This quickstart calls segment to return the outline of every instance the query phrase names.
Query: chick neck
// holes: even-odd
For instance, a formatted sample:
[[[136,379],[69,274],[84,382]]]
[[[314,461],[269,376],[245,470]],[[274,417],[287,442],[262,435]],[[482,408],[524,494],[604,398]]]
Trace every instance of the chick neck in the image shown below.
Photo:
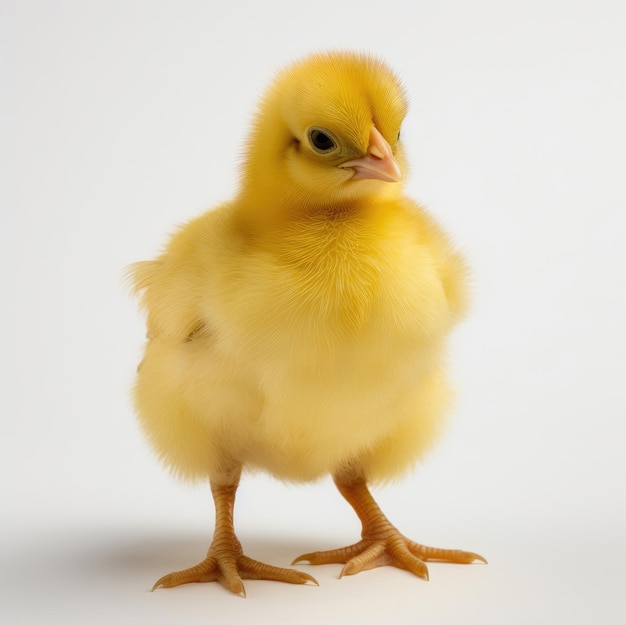
[[[287,185],[281,185],[277,189],[251,185],[243,185],[236,202],[241,223],[248,229],[258,234],[269,231],[275,235],[297,223],[318,223],[322,221],[333,222],[337,225],[357,221],[379,221],[390,217],[389,204],[397,194],[387,194],[381,193],[375,196],[339,198],[322,201],[309,197],[296,188],[291,188]]]
[[[383,213],[387,212],[389,204],[399,197],[402,193],[401,185],[369,180],[347,181],[344,188],[334,188],[322,189],[318,195],[296,184],[286,172],[283,158],[274,156],[280,151],[270,151],[265,145],[263,150],[251,150],[243,168],[236,203],[240,217],[247,227],[257,231],[269,230],[275,232],[294,222],[325,219],[337,222],[359,219],[381,219]]]

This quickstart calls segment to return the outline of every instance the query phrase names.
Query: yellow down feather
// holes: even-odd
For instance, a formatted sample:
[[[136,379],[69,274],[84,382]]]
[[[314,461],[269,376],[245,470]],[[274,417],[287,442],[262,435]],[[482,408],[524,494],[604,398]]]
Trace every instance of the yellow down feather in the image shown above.
[[[369,481],[388,479],[401,473],[424,454],[436,437],[450,403],[444,367],[445,338],[464,311],[465,271],[463,260],[428,213],[404,194],[402,181],[357,178],[340,164],[366,154],[373,126],[385,138],[402,173],[407,172],[399,132],[407,107],[402,87],[386,65],[369,56],[346,53],[321,54],[299,61],[278,75],[259,106],[241,172],[239,190],[234,199],[185,224],[172,238],[158,259],[135,264],[130,271],[148,318],[148,340],[134,389],[135,404],[142,427],[162,460],[183,478],[225,481],[233,464],[267,471],[284,480],[313,480],[348,466]],[[311,127],[326,129],[338,144],[331,154],[322,154],[311,147]]]

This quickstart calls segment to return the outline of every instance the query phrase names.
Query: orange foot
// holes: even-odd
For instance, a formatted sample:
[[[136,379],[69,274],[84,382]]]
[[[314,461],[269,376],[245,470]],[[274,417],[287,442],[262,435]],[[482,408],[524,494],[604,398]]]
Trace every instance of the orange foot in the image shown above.
[[[214,536],[206,558],[196,566],[161,577],[154,585],[152,590],[162,587],[169,588],[188,583],[217,581],[227,589],[239,595],[246,596],[243,579],[257,579],[279,581],[297,584],[304,584],[308,582],[319,585],[312,576],[295,570],[271,566],[254,560],[244,555],[241,545],[235,534],[233,523],[233,514],[235,495],[238,483],[238,472],[230,484],[224,485],[211,483],[216,511],[216,522]]]
[[[354,574],[380,566],[390,565],[407,570],[428,581],[428,570],[425,561],[438,561],[467,564],[476,561],[487,563],[483,557],[475,553],[458,550],[442,549],[424,546],[406,538],[388,521],[372,497],[364,480],[359,478],[348,479],[344,476],[335,475],[334,479],[339,491],[353,508],[362,523],[362,540],[355,544],[344,548],[310,553],[299,556],[292,564],[303,561],[307,561],[314,565],[332,563],[344,563],[341,576]]]
[[[218,581],[222,586],[236,594],[246,596],[243,579],[257,579],[279,581],[297,584],[303,584],[310,582],[319,585],[311,575],[291,569],[274,567],[252,559],[244,555],[239,543],[235,537],[231,547],[226,547],[222,544],[220,549],[211,548],[205,560],[193,567],[181,571],[173,572],[162,577],[154,584],[152,590],[162,587],[169,588],[188,583]]]
[[[480,555],[459,550],[441,549],[424,546],[408,539],[392,526],[386,531],[384,536],[372,537],[365,537],[356,544],[343,548],[325,551],[321,551],[304,554],[295,559],[292,565],[306,560],[313,565],[333,563],[341,563],[345,564],[339,576],[350,575],[381,566],[389,565],[406,570],[425,580],[429,579],[428,569],[425,562],[430,561],[438,561],[467,564],[476,561],[487,562]]]

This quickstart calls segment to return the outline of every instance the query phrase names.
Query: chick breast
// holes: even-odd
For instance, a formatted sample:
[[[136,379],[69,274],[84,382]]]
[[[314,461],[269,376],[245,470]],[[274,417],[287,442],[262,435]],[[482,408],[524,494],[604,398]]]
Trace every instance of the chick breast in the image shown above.
[[[364,221],[351,214],[331,221],[327,216],[292,223],[271,241],[259,247],[237,231],[227,218],[208,214],[198,235],[200,263],[221,268],[213,272],[197,272],[200,279],[198,313],[208,329],[185,342],[150,341],[136,387],[137,405],[144,427],[164,459],[185,477],[205,477],[216,469],[226,453],[248,466],[262,468],[286,480],[313,480],[357,458],[370,479],[384,479],[397,474],[426,450],[439,430],[449,397],[442,370],[442,343],[451,323],[446,294],[429,241],[418,239],[414,211],[397,203],[389,208],[389,219]]]

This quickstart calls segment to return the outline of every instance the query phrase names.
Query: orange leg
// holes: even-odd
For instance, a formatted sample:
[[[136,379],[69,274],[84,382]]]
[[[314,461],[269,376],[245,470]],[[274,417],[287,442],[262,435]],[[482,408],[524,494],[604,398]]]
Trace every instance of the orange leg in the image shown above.
[[[350,480],[343,477],[335,476],[335,482],[340,492],[356,512],[362,524],[362,540],[355,544],[344,548],[310,553],[299,556],[292,564],[306,560],[312,564],[343,563],[344,565],[340,576],[353,574],[380,566],[390,565],[407,570],[428,581],[428,571],[425,561],[438,561],[467,564],[476,561],[487,563],[482,556],[474,553],[457,550],[435,548],[422,545],[407,539],[392,525],[382,512],[370,493],[364,480],[359,478]]]
[[[244,579],[258,579],[280,581],[298,584],[310,582],[317,584],[316,580],[310,575],[291,569],[275,567],[254,560],[244,555],[242,547],[235,534],[233,519],[235,496],[239,479],[237,474],[236,481],[228,485],[210,484],[215,504],[216,518],[214,535],[206,558],[195,566],[181,571],[173,572],[162,577],[155,583],[152,590],[160,587],[169,588],[188,583],[217,581],[231,592],[245,596]]]

